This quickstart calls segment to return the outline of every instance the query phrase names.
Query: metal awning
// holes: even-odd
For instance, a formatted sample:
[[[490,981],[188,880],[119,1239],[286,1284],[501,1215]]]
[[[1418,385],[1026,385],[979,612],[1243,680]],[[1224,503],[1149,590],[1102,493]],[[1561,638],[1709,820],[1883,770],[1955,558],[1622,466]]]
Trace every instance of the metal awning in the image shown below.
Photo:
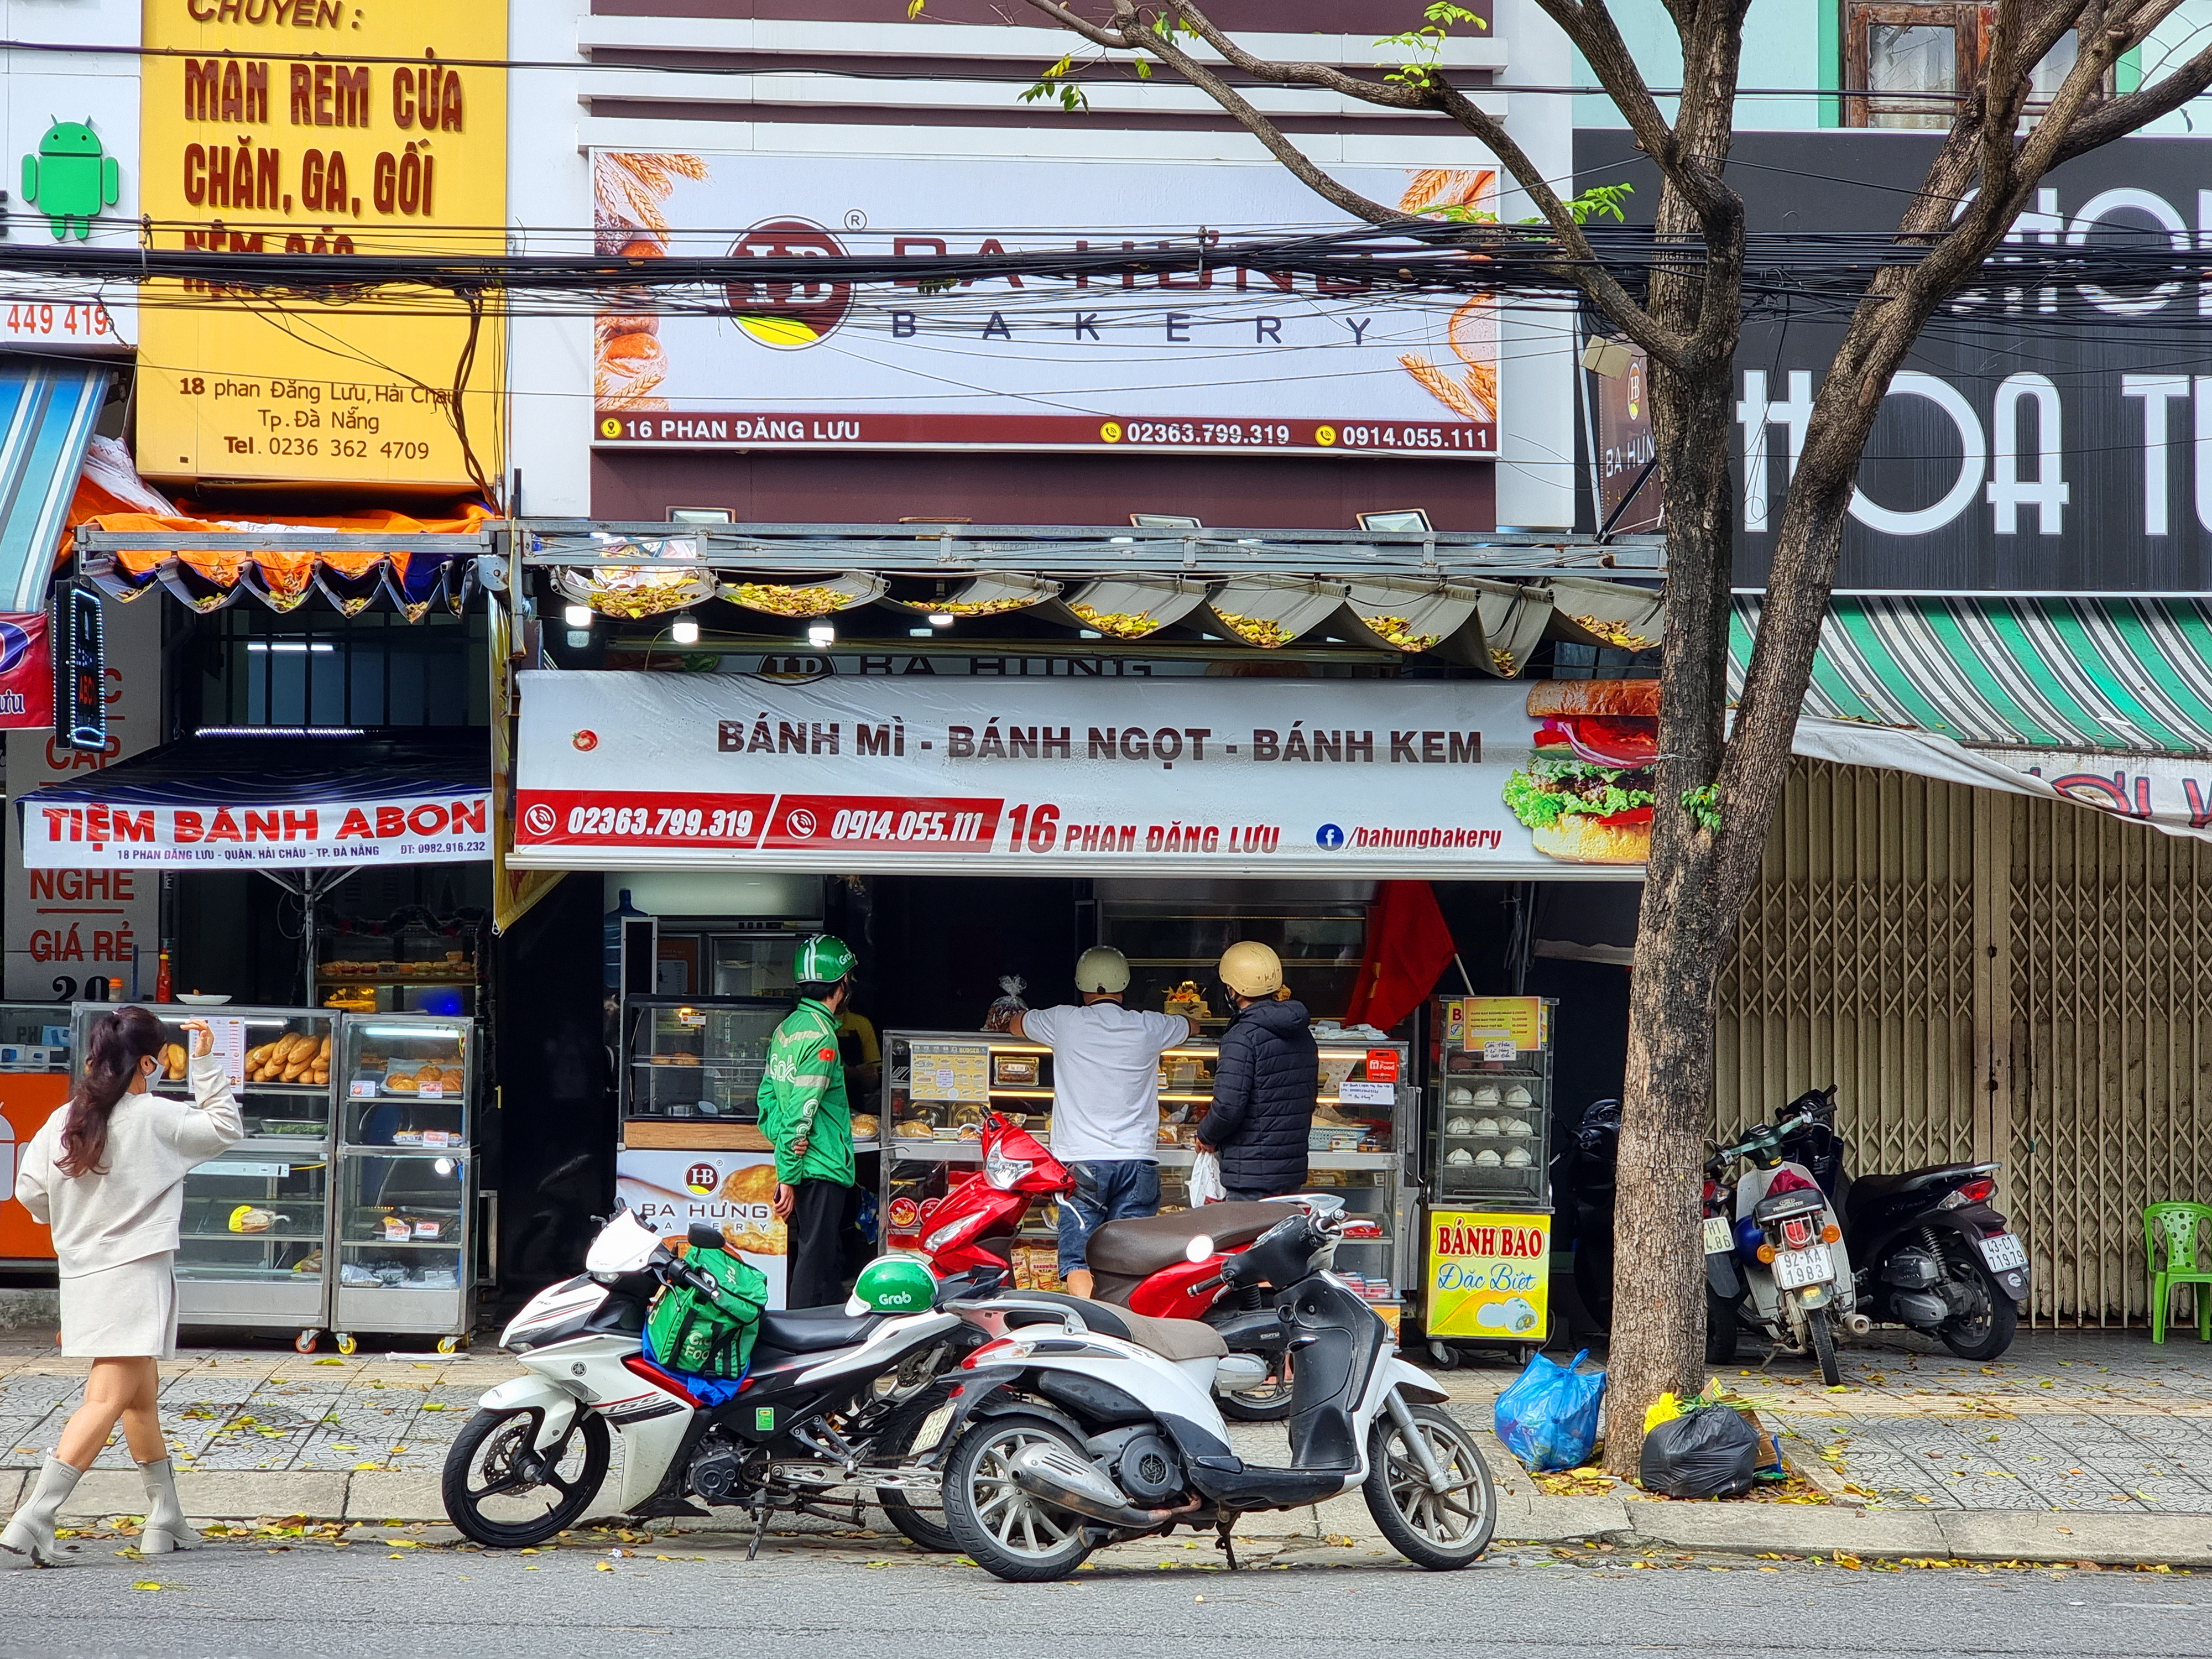
[[[0,611],[21,613],[43,610],[58,549],[112,372],[109,365],[83,361],[8,359],[0,359]]]
[[[2190,600],[1867,597],[1836,599],[1829,609],[1805,707],[1809,714],[1937,733],[1972,747],[2124,755],[2212,756],[2212,606]],[[1737,599],[1731,635],[1731,680],[1740,686],[1760,615],[1759,600]]]

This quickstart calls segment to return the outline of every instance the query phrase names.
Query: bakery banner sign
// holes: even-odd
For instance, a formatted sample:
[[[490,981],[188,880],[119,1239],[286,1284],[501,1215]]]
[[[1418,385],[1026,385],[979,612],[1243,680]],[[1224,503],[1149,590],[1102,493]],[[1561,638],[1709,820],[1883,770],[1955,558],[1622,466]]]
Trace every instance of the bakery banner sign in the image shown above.
[[[486,793],[374,798],[192,804],[71,799],[43,800],[34,794],[21,801],[24,861],[28,867],[80,869],[151,866],[174,868],[234,868],[316,864],[457,862],[490,858]]]
[[[1045,681],[828,677],[798,682],[738,675],[535,671],[522,674],[513,866],[1089,875],[1638,878],[1650,844],[1657,683],[1647,680],[1493,682],[1259,679]]]
[[[1274,164],[1048,161],[1010,153],[1000,159],[612,150],[594,152],[596,233],[602,252],[632,258],[942,259],[1024,253],[1222,246],[1222,262],[1195,270],[1058,277],[1028,275],[906,279],[887,285],[734,280],[696,311],[616,305],[600,313],[596,326],[594,438],[599,447],[767,449],[951,448],[1296,453],[1364,453],[1446,459],[1497,453],[1500,322],[1495,296],[1378,295],[1356,278],[1267,274],[1241,267],[1224,250],[1270,227],[1356,228]],[[1365,165],[1333,169],[1347,186],[1410,213],[1494,216],[1498,170],[1481,163],[1449,170]]]

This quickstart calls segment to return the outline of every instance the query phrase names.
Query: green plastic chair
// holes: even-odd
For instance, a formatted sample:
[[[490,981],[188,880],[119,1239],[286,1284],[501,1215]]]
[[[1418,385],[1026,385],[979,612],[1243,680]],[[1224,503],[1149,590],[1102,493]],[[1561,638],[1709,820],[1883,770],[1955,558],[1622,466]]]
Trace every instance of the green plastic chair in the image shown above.
[[[2172,1286],[2186,1284],[2199,1287],[2195,1293],[2199,1340],[2212,1341],[2212,1205],[2185,1201],[2163,1201],[2147,1206],[2143,1212],[2148,1268],[2152,1279],[2152,1340],[2158,1344],[2166,1340],[2169,1297]],[[2200,1249],[2203,1251],[2208,1265],[2200,1266]],[[2165,1266],[2160,1261],[2161,1243],[2164,1246]]]

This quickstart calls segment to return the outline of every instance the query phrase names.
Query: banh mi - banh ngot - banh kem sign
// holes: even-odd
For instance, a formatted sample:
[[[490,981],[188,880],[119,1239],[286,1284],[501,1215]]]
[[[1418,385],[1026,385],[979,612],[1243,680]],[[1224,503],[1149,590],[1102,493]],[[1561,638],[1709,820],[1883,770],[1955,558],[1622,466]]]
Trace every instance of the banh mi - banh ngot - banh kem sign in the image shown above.
[[[507,106],[506,58],[506,0],[148,0],[144,15],[141,198],[156,246],[243,252],[362,254],[498,252],[504,251]],[[496,396],[503,348],[495,317],[481,321],[464,404],[468,453],[449,405],[472,328],[465,304],[443,293],[381,291],[331,304],[186,282],[145,285],[137,395],[137,463],[147,476],[462,487],[496,477],[501,461]]]

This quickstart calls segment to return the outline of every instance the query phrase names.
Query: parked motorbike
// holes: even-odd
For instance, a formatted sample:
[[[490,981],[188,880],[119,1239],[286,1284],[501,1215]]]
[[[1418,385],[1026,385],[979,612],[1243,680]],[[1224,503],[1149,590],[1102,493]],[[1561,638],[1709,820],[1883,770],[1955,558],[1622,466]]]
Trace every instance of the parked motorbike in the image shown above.
[[[1836,1352],[1839,1328],[1863,1335],[1871,1322],[1856,1310],[1856,1283],[1838,1216],[1810,1170],[1786,1156],[1793,1124],[1787,1118],[1774,1125],[1759,1125],[1735,1144],[1716,1148],[1707,1158],[1704,1226],[1708,1288],[1708,1352],[1716,1346],[1717,1303],[1723,1305],[1732,1325],[1727,1345],[1733,1346],[1732,1327],[1749,1323],[1790,1352],[1812,1354],[1827,1386],[1838,1386],[1843,1379]],[[1725,1176],[1738,1160],[1751,1165],[1729,1182]]]
[[[1808,1167],[1842,1214],[1844,1242],[1856,1267],[1859,1293],[1875,1319],[1900,1324],[1937,1338],[1956,1356],[1977,1361],[1992,1360],[2008,1350],[2030,1289],[2027,1249],[1990,1204],[1997,1164],[1949,1164],[1888,1176],[1850,1176],[1845,1167],[1846,1144],[1835,1129],[1836,1085],[1801,1096],[1779,1115],[1791,1153]]]
[[[585,1273],[542,1290],[508,1325],[501,1340],[528,1373],[489,1389],[450,1449],[441,1482],[447,1516],[470,1539],[495,1548],[535,1546],[576,1522],[596,1496],[610,1467],[611,1428],[624,1436],[620,1505],[634,1516],[705,1515],[689,1500],[753,1510],[756,1552],[771,1512],[792,1512],[856,1524],[861,1492],[872,1492],[901,1531],[927,1549],[952,1549],[934,1514],[936,1474],[915,1471],[908,1456],[930,1448],[949,1417],[947,1370],[991,1336],[985,1326],[938,1306],[899,1315],[849,1315],[842,1307],[767,1312],[761,1316],[747,1376],[724,1398],[707,1399],[644,1355],[647,1306],[665,1283],[716,1293],[712,1277],[686,1263],[627,1211],[608,1222],[589,1249]],[[703,1224],[690,1230],[694,1246],[721,1248],[720,1231]],[[852,1492],[842,1511],[825,1505],[840,1489]],[[977,1292],[972,1280],[954,1279],[954,1294]]]
[[[1232,1452],[1213,1395],[1222,1367],[1253,1359],[1228,1354],[1218,1332],[1196,1321],[1152,1321],[1148,1346],[1089,1323],[1095,1305],[1068,1298],[1000,1297],[995,1305],[1007,1334],[963,1358],[942,1454],[944,1516],[963,1552],[998,1577],[1020,1583],[1065,1578],[1105,1543],[1211,1526],[1234,1570],[1232,1529],[1241,1515],[1304,1507],[1358,1489],[1380,1529],[1408,1560],[1436,1571],[1466,1566],[1484,1552],[1495,1523],[1495,1488],[1473,1434],[1441,1407],[1448,1395],[1398,1356],[1389,1329],[1376,1312],[1329,1272],[1341,1218],[1295,1211],[1218,1269],[1231,1287],[1280,1284],[1275,1311],[1297,1361],[1292,1382],[1288,1467],[1250,1467]],[[1188,1247],[1192,1263],[1218,1254],[1202,1236]]]
[[[1256,1354],[1267,1363],[1267,1373],[1255,1386],[1222,1397],[1222,1411],[1242,1421],[1281,1420],[1292,1409],[1283,1333],[1263,1286],[1251,1284],[1232,1292],[1220,1269],[1228,1256],[1245,1249],[1283,1218],[1283,1201],[1216,1204],[1175,1213],[1106,1223],[1094,1232],[1086,1248],[1095,1298],[1150,1317],[1201,1319],[1220,1329],[1231,1351]],[[1007,1268],[1013,1239],[1036,1197],[1072,1193],[1073,1177],[1040,1141],[1004,1115],[994,1113],[981,1125],[982,1169],[921,1206],[915,1225],[921,1249],[940,1277],[981,1267]],[[1201,1259],[1188,1256],[1190,1242],[1205,1236],[1216,1247]],[[1310,1208],[1334,1197],[1300,1200]]]

